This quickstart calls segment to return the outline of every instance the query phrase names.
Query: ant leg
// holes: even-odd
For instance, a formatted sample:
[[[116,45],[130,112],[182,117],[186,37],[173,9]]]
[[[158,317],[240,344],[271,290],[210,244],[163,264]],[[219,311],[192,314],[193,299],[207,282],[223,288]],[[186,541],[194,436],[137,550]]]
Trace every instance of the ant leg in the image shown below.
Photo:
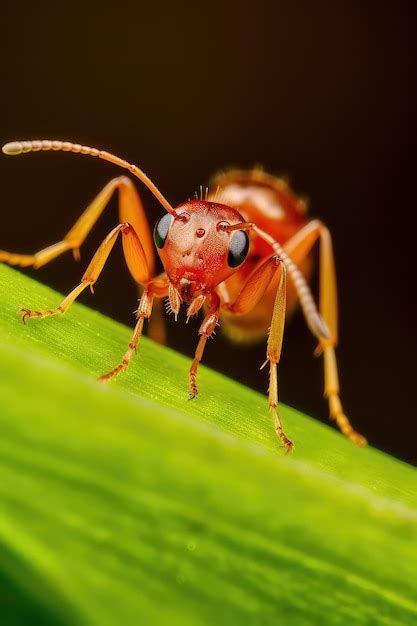
[[[286,269],[284,264],[281,264],[281,274],[274,305],[273,314],[267,342],[267,359],[263,367],[268,361],[270,368],[269,401],[269,407],[274,417],[275,428],[284,448],[289,452],[293,449],[293,443],[284,433],[278,412],[278,379],[277,366],[280,359],[285,321],[286,301]]]
[[[123,234],[123,246],[126,258],[130,262],[142,263],[144,267],[143,274],[148,281],[149,278],[144,251],[138,237],[133,229],[128,223],[120,224],[111,231],[104,240],[94,255],[87,269],[82,278],[81,282],[63,301],[59,306],[53,309],[42,311],[33,311],[26,308],[22,309],[24,322],[29,317],[43,318],[60,313],[64,314],[80,293],[88,286],[93,292],[93,286],[97,280],[111,251],[120,232]]]
[[[269,376],[269,407],[274,418],[275,429],[284,447],[290,452],[294,445],[284,432],[278,411],[278,378],[277,367],[280,359],[285,321],[286,301],[286,266],[275,256],[269,259],[254,271],[248,278],[234,303],[224,303],[223,308],[231,313],[240,314],[246,313],[255,307],[269,286],[278,268],[280,268],[280,278],[275,299],[272,318],[267,345],[267,358],[262,368],[269,362],[270,371]]]
[[[156,298],[154,301],[152,311],[152,315],[149,320],[146,333],[148,337],[157,343],[163,345],[167,345],[167,335],[165,319],[165,308],[163,298]],[[143,293],[143,287],[139,284],[138,294],[139,301]],[[164,273],[154,280],[166,280],[166,274]]]
[[[367,443],[366,439],[352,427],[348,418],[345,414],[339,396],[340,391],[336,358],[334,349],[337,343],[338,325],[337,295],[335,265],[331,238],[329,230],[324,226],[320,224],[320,311],[330,331],[330,339],[321,339],[316,354],[323,352],[324,362],[325,386],[324,394],[329,404],[330,418],[335,421],[342,433],[358,445],[363,446]]]
[[[119,223],[130,223],[140,238],[146,259],[149,274],[153,275],[155,264],[155,256],[152,236],[140,197],[132,181],[127,176],[121,176],[111,180],[92,201],[62,240],[34,254],[18,254],[0,250],[0,261],[13,265],[18,265],[23,267],[32,266],[37,269],[51,261],[67,251],[72,250],[76,260],[79,260],[79,249],[108,204],[115,191],[119,191]],[[156,300],[153,318],[149,330],[149,335],[155,340],[161,343],[166,343],[166,334],[163,307]],[[144,282],[141,271],[142,265],[128,264],[129,270],[137,284]],[[83,289],[80,285],[61,305],[65,310]],[[57,311],[51,310],[50,315]]]
[[[198,394],[198,390],[196,382],[197,371],[200,362],[202,358],[206,342],[213,332],[218,322],[220,305],[220,298],[215,292],[211,292],[208,297],[210,300],[210,307],[200,327],[199,332],[200,338],[195,352],[195,356],[189,371],[189,400],[196,398]]]
[[[323,353],[324,361],[325,395],[329,403],[330,418],[335,421],[341,431],[357,445],[366,445],[366,439],[353,428],[343,410],[339,395],[340,391],[336,358],[334,349],[337,344],[338,326],[337,289],[335,266],[330,231],[318,220],[314,220],[307,225],[285,244],[285,250],[297,264],[307,257],[316,241],[320,240],[320,313],[329,331],[329,338],[319,337],[319,345],[316,351],[316,355]]]
[[[167,295],[169,281],[165,280],[165,284],[162,280],[157,282],[150,282],[145,288],[141,297],[137,312],[137,322],[130,343],[121,363],[104,375],[100,376],[99,380],[103,382],[107,382],[122,372],[126,370],[132,358],[136,352],[138,344],[142,335],[143,330],[144,320],[150,318],[152,311],[153,303],[155,295],[160,298]]]
[[[254,232],[271,246],[280,259],[286,267],[296,290],[307,324],[311,331],[319,340],[323,339],[329,339],[329,331],[318,311],[310,289],[304,277],[293,260],[289,256],[284,248],[272,237],[252,223],[248,223],[248,228]],[[237,229],[237,226],[232,227]]]
[[[96,222],[109,202],[115,190],[119,189],[119,223],[129,222],[138,234],[140,233],[142,245],[144,249],[149,269],[153,274],[154,262],[154,255],[152,237],[139,196],[131,180],[125,176],[121,176],[110,181],[94,199],[81,215],[74,225],[61,241],[33,254],[18,254],[0,250],[0,261],[13,265],[18,265],[23,267],[32,266],[37,269],[51,261],[68,250],[72,250],[75,258],[79,260],[79,249]],[[132,275],[137,280],[136,272]]]

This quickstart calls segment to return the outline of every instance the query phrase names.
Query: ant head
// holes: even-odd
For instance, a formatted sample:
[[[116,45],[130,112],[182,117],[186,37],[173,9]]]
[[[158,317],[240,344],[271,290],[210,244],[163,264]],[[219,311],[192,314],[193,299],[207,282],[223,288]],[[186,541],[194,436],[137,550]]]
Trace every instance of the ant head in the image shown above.
[[[243,217],[233,208],[214,202],[195,200],[180,204],[174,211],[163,216],[156,225],[154,231],[154,240],[171,284],[176,288],[184,302],[190,303],[196,295],[210,291],[236,271],[246,258],[249,246],[248,234],[244,230],[227,231],[227,227],[244,222]]]

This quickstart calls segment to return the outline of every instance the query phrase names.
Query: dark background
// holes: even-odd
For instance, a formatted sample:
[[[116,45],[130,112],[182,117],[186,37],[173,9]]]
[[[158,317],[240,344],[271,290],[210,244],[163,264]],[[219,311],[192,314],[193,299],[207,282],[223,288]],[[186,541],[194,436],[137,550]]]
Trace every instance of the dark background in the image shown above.
[[[1,64],[1,143],[15,139],[48,138],[69,139],[108,149],[144,167],[173,205],[187,198],[217,170],[230,165],[245,167],[261,162],[271,173],[288,174],[296,191],[310,196],[312,216],[321,218],[333,232],[339,282],[341,339],[338,352],[343,401],[355,424],[374,445],[410,461],[416,460],[415,275],[411,266],[415,253],[414,216],[416,211],[415,176],[415,65],[411,8],[406,2],[301,2],[151,3],[9,3],[2,7]],[[105,183],[121,171],[105,163],[72,155],[49,154],[0,159],[2,206],[0,247],[28,253],[60,239],[81,211]],[[325,421],[328,406],[322,399],[322,363],[312,358],[314,343],[298,314],[287,330],[281,369],[281,399]],[[94,299],[87,295],[80,299],[132,326],[136,294],[118,249],[99,282]],[[264,346],[247,351],[230,345],[218,334],[207,350],[204,363],[265,391],[267,374],[258,370],[264,356]],[[95,247],[117,220],[115,210],[107,212],[82,250],[82,267],[76,266],[69,255],[40,270],[36,277],[66,293],[76,284]],[[190,355],[196,343],[196,328],[169,321],[170,344]],[[153,224],[163,211],[146,190],[140,189]]]

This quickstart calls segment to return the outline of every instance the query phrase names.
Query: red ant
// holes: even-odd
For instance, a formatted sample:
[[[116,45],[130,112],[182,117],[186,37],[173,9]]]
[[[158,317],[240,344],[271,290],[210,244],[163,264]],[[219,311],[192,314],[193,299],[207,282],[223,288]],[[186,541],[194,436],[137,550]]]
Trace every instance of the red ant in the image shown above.
[[[23,310],[23,321],[31,317],[41,318],[65,312],[81,292],[88,287],[92,290],[120,232],[127,266],[134,279],[143,289],[137,312],[137,321],[131,341],[121,363],[99,379],[106,382],[127,368],[140,340],[145,319],[150,320],[154,299],[169,298],[169,306],[176,318],[182,302],[187,305],[187,317],[194,316],[204,305],[205,316],[199,330],[200,338],[189,373],[189,398],[197,397],[196,375],[206,343],[221,318],[223,329],[232,340],[240,342],[257,340],[268,333],[266,362],[270,369],[269,404],[282,445],[289,451],[293,445],[284,432],[278,413],[278,386],[277,365],[280,358],[286,309],[292,310],[299,300],[309,328],[319,341],[317,352],[324,355],[325,395],[328,399],[331,417],[346,436],[359,445],[366,445],[366,439],[354,430],[344,412],[340,401],[338,376],[334,348],[337,341],[337,307],[336,280],[331,238],[328,229],[318,220],[308,221],[305,215],[305,202],[297,198],[284,180],[268,175],[259,169],[248,171],[230,171],[214,178],[213,189],[204,198],[186,201],[174,208],[140,168],[108,152],[69,142],[43,140],[7,143],[2,152],[11,155],[40,151],[65,151],[98,157],[126,169],[141,180],[159,201],[167,212],[156,224],[153,238],[165,271],[155,276],[155,260],[152,239],[141,201],[131,180],[124,176],[112,179],[92,202],[62,240],[30,256],[0,251],[0,260],[13,265],[40,267],[70,249],[79,260],[79,249],[116,189],[119,193],[119,223],[106,237],[93,257],[79,284],[57,308],[44,311]],[[320,241],[320,314],[317,309],[304,275],[309,276],[311,269],[311,249],[316,241]],[[292,278],[287,288],[286,273]]]

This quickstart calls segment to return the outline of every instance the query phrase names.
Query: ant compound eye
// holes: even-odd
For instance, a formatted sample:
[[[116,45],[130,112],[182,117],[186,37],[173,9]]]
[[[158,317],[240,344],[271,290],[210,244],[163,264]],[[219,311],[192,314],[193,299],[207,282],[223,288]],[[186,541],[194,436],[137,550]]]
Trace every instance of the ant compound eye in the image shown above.
[[[171,214],[167,213],[156,223],[154,230],[153,236],[156,247],[161,249],[164,246],[169,230],[173,218]]]
[[[249,239],[248,235],[245,231],[241,230],[236,230],[232,235],[229,246],[228,257],[228,265],[231,267],[238,267],[245,260],[248,253],[249,245]]]

